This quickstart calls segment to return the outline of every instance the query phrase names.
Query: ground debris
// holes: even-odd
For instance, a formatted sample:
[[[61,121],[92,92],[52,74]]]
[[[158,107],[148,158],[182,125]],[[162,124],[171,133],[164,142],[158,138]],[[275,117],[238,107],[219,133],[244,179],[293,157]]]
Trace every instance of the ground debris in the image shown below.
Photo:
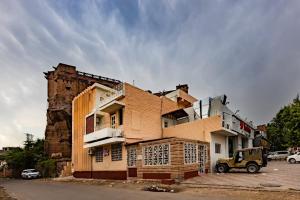
[[[146,186],[142,189],[145,191],[158,192],[167,192],[174,193],[178,191],[174,188],[169,187],[165,186],[157,185],[152,185],[150,186]]]

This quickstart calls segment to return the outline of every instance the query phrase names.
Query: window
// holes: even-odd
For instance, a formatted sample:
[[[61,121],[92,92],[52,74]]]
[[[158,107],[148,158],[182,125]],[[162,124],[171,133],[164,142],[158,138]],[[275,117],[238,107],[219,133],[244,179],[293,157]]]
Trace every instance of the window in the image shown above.
[[[99,147],[97,148],[96,149],[95,154],[95,158],[96,162],[103,162],[103,147]]]
[[[102,119],[103,119],[101,115],[97,115],[96,120],[96,127],[100,127],[102,123]]]
[[[115,129],[116,127],[116,114],[112,114],[114,115],[111,115],[111,128]]]
[[[136,166],[136,148],[135,146],[133,147],[129,147],[127,153],[127,162],[128,166]]]
[[[184,160],[185,164],[193,164],[197,162],[197,153],[196,148],[197,150],[196,144],[192,143],[185,143],[184,146]]]
[[[203,144],[199,144],[201,145],[198,145],[198,159],[200,170],[199,168],[200,173],[205,173],[205,165],[207,161],[207,146]]]
[[[112,144],[111,147],[111,157],[112,161],[117,161],[122,160],[122,144],[120,143],[116,144]]]
[[[215,153],[220,154],[221,152],[221,144],[215,143]]]
[[[119,111],[119,125],[123,125],[123,110],[122,107]]]
[[[164,128],[167,128],[168,126],[168,121],[164,121]]]
[[[91,115],[86,118],[86,134],[88,134],[94,132],[94,114]]]
[[[150,166],[163,165],[168,165],[170,160],[170,145],[168,144],[160,144],[156,145],[152,145],[146,146],[143,148],[144,158],[143,156],[144,161],[144,165]]]

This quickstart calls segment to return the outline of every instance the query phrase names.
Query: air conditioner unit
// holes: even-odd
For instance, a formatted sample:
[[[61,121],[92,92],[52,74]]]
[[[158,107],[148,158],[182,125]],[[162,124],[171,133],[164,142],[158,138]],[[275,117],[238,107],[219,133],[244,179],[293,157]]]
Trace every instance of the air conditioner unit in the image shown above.
[[[94,150],[91,148],[89,148],[88,153],[88,155],[94,155]]]

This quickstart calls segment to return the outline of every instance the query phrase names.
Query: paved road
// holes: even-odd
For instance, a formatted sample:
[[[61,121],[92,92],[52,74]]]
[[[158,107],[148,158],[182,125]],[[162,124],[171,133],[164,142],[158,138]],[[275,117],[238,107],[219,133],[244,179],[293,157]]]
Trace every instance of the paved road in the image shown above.
[[[209,174],[199,177],[197,177],[184,181],[184,183],[188,184],[211,185],[235,186],[252,187],[260,187],[263,185],[280,185],[279,189],[287,189],[291,188],[295,189],[300,190],[300,164],[290,164],[285,161],[272,161],[268,163],[268,166],[261,169],[260,173],[254,174],[249,174],[244,170],[236,172],[221,174],[213,173],[215,174]]]
[[[19,200],[92,200],[96,199],[115,200],[134,200],[132,199],[155,200],[161,199],[168,200],[182,199],[189,200],[197,200],[201,199],[206,200],[215,198],[202,197],[185,194],[175,193],[161,193],[149,192],[134,190],[115,188],[111,188],[104,186],[89,185],[79,184],[65,183],[55,182],[49,182],[26,180],[0,180],[0,185],[6,188],[7,192],[13,197],[17,198]]]

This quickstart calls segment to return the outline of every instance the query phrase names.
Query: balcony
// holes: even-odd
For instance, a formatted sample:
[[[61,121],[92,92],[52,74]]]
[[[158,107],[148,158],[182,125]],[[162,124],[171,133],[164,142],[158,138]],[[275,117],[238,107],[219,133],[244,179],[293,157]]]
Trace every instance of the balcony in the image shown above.
[[[125,106],[125,104],[121,102],[114,100],[110,102],[98,108],[100,109],[97,110],[108,113],[113,113],[118,110]]]
[[[116,101],[125,95],[124,85],[122,84],[121,84],[116,88],[114,89],[116,89],[114,94],[110,95],[112,96],[107,97],[99,102],[98,108],[96,109],[99,110],[101,108],[105,107],[109,104],[114,101]]]
[[[121,138],[123,133],[122,128],[117,129],[109,128],[105,128],[98,130],[94,132],[84,135],[84,143],[92,143],[97,141],[102,140],[109,138]]]
[[[125,142],[125,138],[121,137],[114,137],[112,138],[108,138],[103,140],[92,142],[94,143],[88,143],[84,144],[84,148],[88,148],[100,146],[108,144],[122,143]]]

